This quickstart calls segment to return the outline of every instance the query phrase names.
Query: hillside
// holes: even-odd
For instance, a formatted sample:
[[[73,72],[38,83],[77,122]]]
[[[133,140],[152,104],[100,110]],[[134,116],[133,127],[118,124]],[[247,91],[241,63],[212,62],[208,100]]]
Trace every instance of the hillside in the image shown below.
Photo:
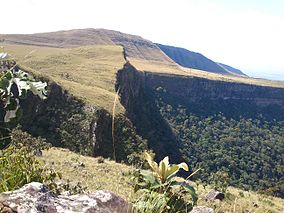
[[[28,70],[32,71],[39,75],[44,76],[56,82],[75,96],[81,98],[89,103],[106,109],[111,111],[115,94],[115,90],[114,85],[116,81],[116,73],[118,69],[122,68],[125,62],[123,54],[123,48],[120,46],[108,46],[104,45],[86,46],[71,49],[67,48],[61,48],[45,47],[26,45],[5,45],[5,50],[13,55],[21,66]],[[117,112],[123,112],[123,107],[118,104]]]
[[[233,68],[227,65],[217,63],[209,59],[203,55],[199,53],[193,52],[183,48],[175,47],[166,45],[158,44],[156,45],[168,56],[174,61],[180,65],[184,67],[189,68],[206,71],[210,72],[215,73],[230,75],[240,75],[245,76],[241,71]]]
[[[133,167],[117,163],[106,159],[86,157],[76,154],[64,149],[57,149],[53,148],[48,151],[44,151],[43,156],[38,158],[44,161],[47,167],[50,167],[61,172],[65,181],[69,180],[72,184],[77,184],[79,180],[83,186],[86,186],[88,191],[93,192],[100,189],[108,189],[118,194],[130,202],[139,199],[139,195],[135,194],[132,187],[131,173],[135,170]],[[231,187],[228,190],[229,197],[222,202],[207,202],[202,199],[206,193],[208,193],[212,188],[207,185],[205,189],[199,185],[198,190],[198,197],[199,195],[198,205],[212,207],[216,212],[220,211],[225,212],[233,212],[233,208],[237,212],[250,212],[261,213],[266,212],[277,213],[283,211],[284,200],[282,199],[261,195],[251,191],[244,191]],[[254,206],[256,202],[257,207]]]
[[[101,29],[77,29],[79,30],[61,31],[48,33],[44,33],[19,35],[0,35],[0,40],[4,44],[16,44],[31,45],[53,47],[67,48],[83,46],[90,45],[118,45],[124,47],[126,56],[130,58],[136,58],[146,60],[155,61],[172,64],[175,63],[163,53],[155,44],[150,41],[137,36],[126,34],[116,31]]]
[[[127,34],[116,31],[101,29],[78,29],[76,30],[62,31],[46,33],[30,34],[14,34],[0,35],[0,44],[4,46],[13,44],[18,46],[20,53],[22,48],[19,46],[26,47],[32,51],[36,50],[39,47],[53,47],[59,49],[70,48],[93,45],[115,45],[122,46],[125,59],[129,60],[138,70],[159,73],[172,74],[186,76],[193,76],[212,79],[213,80],[240,82],[259,85],[280,87],[284,87],[284,82],[271,81],[262,79],[257,79],[245,77],[240,77],[237,75],[226,75],[230,72],[234,72],[234,69],[229,69],[229,67],[223,68],[214,62],[198,53],[193,53],[181,48],[174,50],[178,52],[182,50],[186,52],[186,57],[193,57],[198,67],[196,68],[183,68],[176,63],[161,50],[158,45],[150,41],[137,36]],[[214,68],[210,72],[206,72],[206,67]],[[37,54],[29,54],[29,52],[25,52],[31,57]],[[166,48],[166,47],[173,48],[165,45],[160,45]],[[206,66],[201,65],[206,63]]]
[[[230,72],[234,73],[238,75],[246,76],[241,70],[237,69],[225,64],[221,63],[216,63],[218,64],[222,67]]]

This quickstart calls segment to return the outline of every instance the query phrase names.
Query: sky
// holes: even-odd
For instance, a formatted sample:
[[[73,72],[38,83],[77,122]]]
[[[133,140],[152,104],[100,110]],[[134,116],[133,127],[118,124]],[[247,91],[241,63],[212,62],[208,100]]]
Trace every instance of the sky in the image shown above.
[[[141,36],[154,42],[181,47],[200,53],[215,61],[224,63],[239,69],[251,76],[284,81],[284,0],[278,0],[161,0],[36,0],[0,0],[1,10],[1,23],[0,34],[19,34],[45,32],[73,29],[90,28],[101,28],[110,29]]]

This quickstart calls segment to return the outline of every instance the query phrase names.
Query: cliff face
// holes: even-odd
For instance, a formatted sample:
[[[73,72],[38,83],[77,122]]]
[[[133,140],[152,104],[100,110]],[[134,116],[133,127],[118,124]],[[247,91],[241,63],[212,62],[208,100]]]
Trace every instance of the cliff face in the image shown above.
[[[126,63],[123,69],[119,70],[117,74],[117,81],[116,88],[120,90],[121,103],[126,109],[126,116],[131,120],[140,136],[148,141],[148,146],[155,151],[157,159],[161,159],[163,157],[167,155],[171,156],[173,160],[177,162],[181,160],[181,155],[179,150],[179,146],[175,135],[168,123],[164,119],[159,113],[159,109],[156,104],[155,97],[153,93],[151,88],[147,84],[147,76],[143,73],[136,70],[130,63]]]
[[[187,113],[193,114],[197,116],[206,117],[221,113],[228,118],[239,119],[240,117],[251,118],[256,118],[263,115],[267,120],[277,119],[278,120],[284,120],[284,89],[258,86],[245,84],[216,81],[194,77],[185,77],[169,75],[161,75],[145,72],[138,72],[131,64],[127,63],[122,70],[118,71],[116,89],[120,88],[121,103],[126,109],[127,115],[136,127],[139,135],[148,140],[150,146],[157,154],[157,158],[159,159],[166,155],[170,155],[175,161],[181,160],[180,146],[182,146],[177,138],[179,137],[178,133],[173,129],[177,128],[173,124],[161,114],[162,107],[166,108],[170,111],[183,107]]]
[[[141,91],[145,92],[146,91],[154,93],[152,95],[162,93],[170,99],[176,100],[176,104],[193,104],[202,100],[217,102],[243,102],[248,103],[257,107],[255,110],[266,110],[263,108],[274,106],[284,110],[284,89],[280,88],[268,87],[231,82],[217,81],[194,77],[183,77],[171,75],[162,75],[143,72],[144,73],[138,71],[128,63],[124,68],[125,74],[123,74],[123,69],[118,76],[118,82],[124,82],[118,85],[121,87],[122,103],[127,109],[131,111],[132,102],[139,97]],[[219,111],[223,111],[221,107]]]
[[[21,120],[21,124],[23,128],[34,136],[40,136],[47,139],[52,145],[67,148],[78,153],[91,156],[113,157],[112,134],[112,117],[108,111],[101,108],[88,105],[83,101],[72,95],[57,84],[46,79],[41,79],[48,82],[49,91],[48,98],[42,101],[29,93],[27,99],[23,99],[20,104],[23,110],[23,116]],[[115,142],[120,144],[116,146],[116,159],[119,161],[126,161],[130,155],[132,159],[129,163],[136,160],[136,154],[143,151],[147,148],[146,142],[141,139],[136,133],[132,123],[123,115],[117,115],[115,119],[116,126],[115,131]]]
[[[177,98],[183,98],[187,102],[194,102],[201,99],[216,100],[237,100],[248,101],[252,104],[256,104],[258,107],[262,107],[272,105],[277,105],[282,108],[284,107],[284,88],[277,88],[267,87],[252,85],[237,83],[232,83],[221,81],[216,81],[193,77],[172,77],[159,75],[147,74],[146,77],[145,82],[147,82],[147,86],[153,89],[157,89],[158,87],[162,87],[166,92],[168,96],[173,96]]]

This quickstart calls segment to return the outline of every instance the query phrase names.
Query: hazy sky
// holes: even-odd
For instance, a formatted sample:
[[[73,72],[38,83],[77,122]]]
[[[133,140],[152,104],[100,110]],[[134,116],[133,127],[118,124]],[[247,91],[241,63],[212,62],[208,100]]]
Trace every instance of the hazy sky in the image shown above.
[[[284,80],[284,0],[165,0],[49,0],[0,0],[1,10],[1,21],[0,34],[13,33],[34,33],[79,28],[101,28],[117,30],[122,32],[139,35],[154,42],[183,47],[192,51],[199,52],[213,60],[224,63],[240,69],[248,74],[259,77],[265,77]]]

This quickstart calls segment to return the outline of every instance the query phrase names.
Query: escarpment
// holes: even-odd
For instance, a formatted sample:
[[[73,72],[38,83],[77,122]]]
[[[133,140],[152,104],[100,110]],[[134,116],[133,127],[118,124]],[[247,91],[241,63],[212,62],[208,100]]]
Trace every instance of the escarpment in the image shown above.
[[[181,155],[180,150],[182,145],[179,139],[181,134],[175,130],[177,123],[171,123],[175,118],[169,116],[172,112],[183,108],[185,115],[193,114],[200,117],[204,117],[213,116],[221,113],[228,118],[238,119],[242,117],[249,119],[253,119],[262,116],[268,120],[284,120],[284,89],[221,81],[208,80],[204,78],[180,76],[176,75],[166,75],[148,72],[142,72],[137,70],[131,63],[127,62],[122,69],[118,71],[116,88],[120,92],[121,104],[126,108],[126,113],[137,129],[138,134],[148,140],[149,147],[153,149],[157,154],[157,158],[167,155],[171,156],[175,160],[179,160]],[[180,116],[179,112],[176,116]]]
[[[105,109],[87,104],[82,100],[72,95],[55,82],[49,81],[49,92],[48,97],[45,101],[41,101],[37,98],[31,95],[21,101],[21,105],[24,113],[21,122],[22,128],[35,136],[40,136],[47,139],[53,146],[64,147],[81,154],[93,156],[113,157],[112,134],[112,115]],[[118,144],[115,148],[117,153],[116,160],[121,161],[126,161],[128,156],[132,156],[141,152],[147,148],[146,142],[136,134],[135,129],[130,121],[122,114],[118,114],[115,118],[115,140]]]
[[[212,80],[203,78],[172,75],[166,75],[147,72],[142,72],[138,71],[128,62],[121,71],[118,72],[118,83],[117,88],[120,87],[121,101],[131,115],[132,116],[136,116],[133,111],[134,99],[139,99],[139,95],[145,93],[155,99],[165,99],[175,106],[180,105],[186,105],[196,113],[212,114],[221,112],[229,114],[229,112],[237,116],[241,115],[254,116],[257,114],[269,114],[269,117],[273,118],[284,119],[278,116],[284,111],[284,88],[279,88],[240,83]],[[271,108],[277,109],[278,113],[274,114],[270,112]],[[194,104],[202,108],[194,109]],[[252,108],[253,111],[250,110],[242,107]]]

